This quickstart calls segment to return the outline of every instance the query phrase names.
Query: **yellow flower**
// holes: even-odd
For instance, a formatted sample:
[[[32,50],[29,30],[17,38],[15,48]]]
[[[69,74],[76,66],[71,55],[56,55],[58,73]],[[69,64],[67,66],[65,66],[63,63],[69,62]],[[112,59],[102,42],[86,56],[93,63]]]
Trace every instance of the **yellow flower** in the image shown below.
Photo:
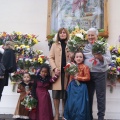
[[[27,34],[28,38],[30,38],[31,40],[32,36],[31,34]]]
[[[27,45],[27,46],[24,47],[29,48],[31,47]]]
[[[19,32],[16,32],[17,35],[21,35],[23,33]]]
[[[71,34],[74,35],[77,33],[74,31],[73,30]]]
[[[19,47],[17,46],[19,45],[14,45],[15,48]]]
[[[114,47],[112,46],[110,46],[109,48],[110,52]]]
[[[79,29],[75,29],[75,33],[79,33],[81,31]]]
[[[11,84],[15,84],[17,82],[11,81]]]
[[[118,49],[118,53],[120,54],[120,46]]]
[[[117,69],[114,67],[110,67],[112,68],[110,69],[115,71]]]
[[[39,41],[35,38],[33,38],[33,43],[37,44],[38,42]]]
[[[20,35],[19,34],[18,39],[21,39],[23,37]]]
[[[38,63],[41,63],[42,65],[43,61],[43,60],[40,56],[38,59]]]
[[[120,57],[117,57],[116,60],[119,65],[120,63]]]
[[[20,45],[20,48],[25,48],[25,45]]]

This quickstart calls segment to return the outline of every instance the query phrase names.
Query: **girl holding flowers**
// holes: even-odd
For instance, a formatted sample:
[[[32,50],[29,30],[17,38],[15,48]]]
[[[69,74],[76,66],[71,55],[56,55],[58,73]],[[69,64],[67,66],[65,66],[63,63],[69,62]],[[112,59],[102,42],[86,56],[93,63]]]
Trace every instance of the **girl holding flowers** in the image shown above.
[[[30,82],[30,78],[31,78],[29,73],[27,72],[26,71],[23,75],[23,81],[19,84],[18,85],[17,93],[20,93],[20,95],[16,108],[13,118],[18,119],[16,120],[20,120],[29,119],[29,112],[25,107],[25,106],[20,103],[23,102],[23,101],[26,96],[26,95],[30,94],[30,90],[32,89],[32,83]]]
[[[85,82],[90,80],[90,74],[88,66],[87,66],[83,64],[84,60],[84,56],[82,52],[78,51],[74,53],[74,57],[73,57],[74,62],[78,67],[77,74],[76,72],[74,76],[72,75],[70,76],[71,80],[68,86],[67,91],[67,98],[64,111],[64,116],[65,120],[91,120],[90,117],[89,113],[89,109],[88,92],[87,87]]]

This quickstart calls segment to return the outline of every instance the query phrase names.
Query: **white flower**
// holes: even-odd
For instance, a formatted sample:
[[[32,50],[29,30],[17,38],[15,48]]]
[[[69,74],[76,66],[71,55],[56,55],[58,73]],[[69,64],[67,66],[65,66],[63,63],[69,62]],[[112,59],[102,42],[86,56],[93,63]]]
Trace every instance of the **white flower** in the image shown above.
[[[11,72],[11,76],[14,76],[16,74],[12,73]]]
[[[56,33],[53,39],[53,41],[56,41],[57,37],[57,33]]]
[[[29,58],[26,58],[25,61],[29,61]]]
[[[23,59],[24,58],[19,58],[19,61],[22,61]]]
[[[112,66],[108,66],[108,69],[112,68],[110,67]]]
[[[76,24],[75,29],[79,29],[79,26],[77,25]]]
[[[114,58],[118,57],[115,55],[110,56],[113,58]]]
[[[83,35],[80,33],[79,33],[75,34],[75,35],[83,40]]]
[[[110,62],[115,63],[116,63],[116,60],[113,60]]]
[[[120,74],[118,70],[117,73],[118,76]]]

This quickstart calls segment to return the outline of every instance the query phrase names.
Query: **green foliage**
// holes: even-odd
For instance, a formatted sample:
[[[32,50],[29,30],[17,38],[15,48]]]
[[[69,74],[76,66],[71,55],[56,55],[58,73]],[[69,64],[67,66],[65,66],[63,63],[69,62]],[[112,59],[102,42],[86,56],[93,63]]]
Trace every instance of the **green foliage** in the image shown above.
[[[65,66],[64,70],[66,70],[64,71],[71,75],[75,75],[78,71],[78,69],[77,65],[76,65],[73,63],[69,63]]]
[[[94,45],[93,43],[92,53],[95,54],[105,54],[107,47],[107,43],[105,39],[103,37],[101,40],[95,41]]]
[[[30,111],[35,108],[36,108],[37,102],[37,100],[30,95],[27,95],[21,103],[21,104],[25,106],[26,109]]]

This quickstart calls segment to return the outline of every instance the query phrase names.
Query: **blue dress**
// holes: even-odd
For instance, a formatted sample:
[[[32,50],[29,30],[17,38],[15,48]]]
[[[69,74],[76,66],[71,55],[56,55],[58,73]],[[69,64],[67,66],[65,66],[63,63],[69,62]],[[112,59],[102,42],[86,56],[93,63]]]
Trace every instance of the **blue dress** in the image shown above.
[[[89,108],[88,92],[86,84],[82,82],[81,81],[79,86],[75,80],[72,80],[69,85],[67,89],[67,99],[65,104],[64,113],[64,118],[67,120],[92,120],[90,119]]]

